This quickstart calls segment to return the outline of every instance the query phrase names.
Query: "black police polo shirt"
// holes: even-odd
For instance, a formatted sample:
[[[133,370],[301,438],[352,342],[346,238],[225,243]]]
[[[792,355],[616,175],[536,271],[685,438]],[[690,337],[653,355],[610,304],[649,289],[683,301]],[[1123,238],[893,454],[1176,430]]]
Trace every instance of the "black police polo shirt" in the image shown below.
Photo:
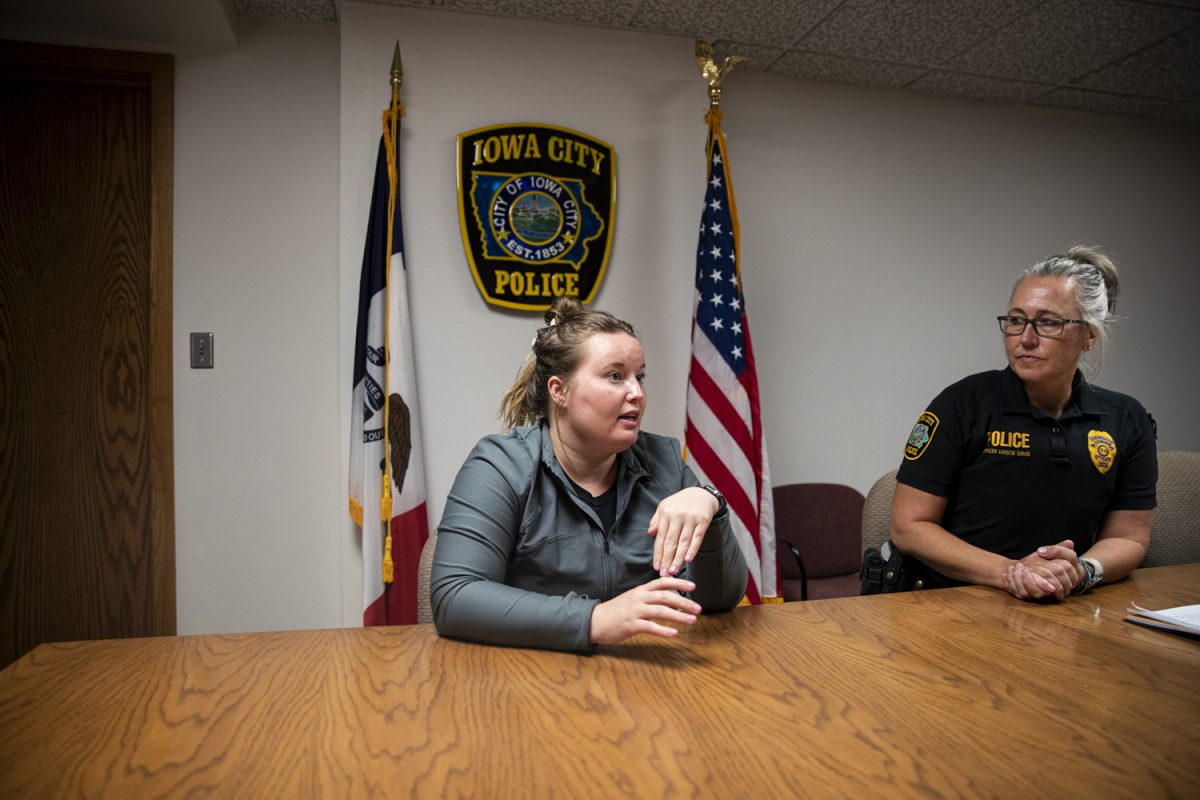
[[[1016,560],[1043,546],[1071,538],[1079,554],[1091,547],[1104,514],[1111,509],[1154,509],[1156,502],[1157,458],[1153,423],[1145,409],[1132,397],[1088,384],[1077,370],[1070,403],[1060,419],[1053,419],[1029,403],[1020,378],[1009,368],[972,375],[945,389],[919,418],[906,445],[898,480],[919,490],[949,498],[941,526],[971,544]]]

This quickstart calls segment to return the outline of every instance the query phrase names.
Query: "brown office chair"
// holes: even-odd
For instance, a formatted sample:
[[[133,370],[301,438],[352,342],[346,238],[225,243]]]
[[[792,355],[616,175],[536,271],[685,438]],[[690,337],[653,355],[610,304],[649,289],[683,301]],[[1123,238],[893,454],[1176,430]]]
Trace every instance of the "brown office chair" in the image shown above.
[[[430,580],[432,564],[437,538],[437,531],[435,527],[428,537],[423,547],[419,562],[418,573],[417,624],[433,623],[430,594]]]
[[[859,591],[858,571],[861,560],[860,535],[864,499],[861,493],[849,486],[825,483],[803,483],[773,487],[777,560],[781,569],[782,590],[785,600],[816,599],[857,595]]]
[[[890,515],[896,484],[897,469],[893,469],[881,476],[868,491],[863,510],[861,536],[861,547],[864,551],[869,548],[879,548],[890,536]]]
[[[1159,474],[1157,488],[1158,506],[1153,516],[1149,548],[1141,566],[1148,567],[1200,562],[1200,452],[1170,451],[1158,453]]]

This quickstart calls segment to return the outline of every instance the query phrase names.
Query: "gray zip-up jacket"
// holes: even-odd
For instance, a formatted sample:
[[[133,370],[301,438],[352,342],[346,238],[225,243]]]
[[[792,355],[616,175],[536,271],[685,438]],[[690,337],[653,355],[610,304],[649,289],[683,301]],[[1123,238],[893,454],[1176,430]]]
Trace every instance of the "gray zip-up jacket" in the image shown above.
[[[431,576],[431,604],[435,623],[441,635],[497,644],[569,650],[588,650],[591,612],[597,604],[659,577],[652,566],[654,540],[646,532],[660,500],[699,482],[682,460],[677,440],[643,432],[632,447],[618,455],[616,519],[611,530],[604,532],[596,512],[575,496],[555,455],[545,425],[515,428],[507,434],[485,436],[472,451],[455,479],[440,522]],[[748,568],[730,528],[727,508],[711,521],[696,559],[679,573],[698,587],[689,596],[706,611],[732,610],[745,594]]]

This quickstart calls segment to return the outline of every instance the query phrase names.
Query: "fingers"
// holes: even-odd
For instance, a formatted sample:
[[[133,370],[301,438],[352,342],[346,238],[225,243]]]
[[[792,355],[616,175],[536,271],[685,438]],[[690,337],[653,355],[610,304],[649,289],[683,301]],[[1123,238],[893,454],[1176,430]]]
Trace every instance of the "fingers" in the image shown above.
[[[688,625],[694,624],[701,608],[697,603],[673,591],[661,590],[659,591],[647,591],[643,602],[636,612],[635,632],[652,632],[662,636],[664,631],[670,631],[669,635],[673,636],[678,632],[657,623],[664,622]]]
[[[702,489],[692,487],[673,494],[661,501],[647,530],[648,534],[655,537],[652,566],[663,577],[677,574],[684,564],[695,559],[712,518],[714,501],[711,495]]]
[[[661,577],[641,586],[636,587],[607,602],[601,603],[594,608],[591,621],[590,641],[599,644],[614,644],[641,633],[668,638],[678,636],[678,631],[669,625],[692,625],[701,610],[700,605],[678,593],[694,591],[695,583],[672,577]]]
[[[1033,553],[1021,560],[1025,567],[1051,581],[1055,584],[1054,594],[1061,599],[1067,596],[1081,578],[1082,572],[1071,539],[1065,539],[1057,544],[1040,547]]]
[[[1078,581],[1079,574],[1076,559],[1055,559],[1031,566],[1036,572],[1056,584],[1056,594],[1061,598],[1066,596]]]
[[[1069,539],[1064,542],[1057,545],[1039,547],[1036,552],[1038,556],[1048,560],[1057,559],[1061,559],[1071,561],[1075,561],[1077,556]]]
[[[648,535],[655,537],[652,559],[652,565],[655,572],[660,571],[664,542],[664,537],[658,536],[660,526],[659,519],[659,513],[657,509],[651,520],[647,531]]]
[[[693,523],[687,520],[675,521],[665,532],[660,532],[656,545],[661,541],[662,545],[662,553],[655,566],[661,576],[676,575],[685,563],[690,563],[695,557],[699,550],[708,527],[708,522],[699,522]]]
[[[1053,594],[1057,596],[1060,585],[1037,573],[1021,562],[1016,562],[1008,567],[1005,577],[1006,589],[1016,598],[1025,600],[1042,598]]]
[[[696,526],[694,530],[690,546],[688,548],[685,556],[685,560],[688,564],[693,561],[698,553],[705,534],[707,531],[708,523],[703,523]]]
[[[629,636],[644,634],[656,636],[663,638],[673,638],[679,636],[679,630],[668,625],[660,624],[650,619],[640,619],[634,621],[630,626]],[[676,622],[680,624],[693,624],[697,618],[693,615],[680,614],[683,618],[674,620],[663,617],[656,618],[668,622]]]
[[[1061,561],[1055,561],[1055,567],[1068,570],[1064,572],[1052,571],[1044,567],[1032,567],[1022,562],[1016,562],[1009,566],[1004,578],[1005,588],[1016,598],[1029,600],[1046,598],[1052,596],[1062,600],[1069,594],[1074,584],[1070,567]]]
[[[653,579],[647,583],[630,591],[637,591],[638,589],[651,591],[690,592],[695,590],[696,586],[694,582],[690,580],[676,577],[667,576]]]

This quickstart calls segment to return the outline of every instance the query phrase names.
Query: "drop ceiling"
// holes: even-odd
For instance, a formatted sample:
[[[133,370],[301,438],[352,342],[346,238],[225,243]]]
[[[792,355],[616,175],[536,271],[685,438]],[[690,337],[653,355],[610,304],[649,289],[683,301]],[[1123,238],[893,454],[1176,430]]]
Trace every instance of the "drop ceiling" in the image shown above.
[[[716,43],[718,53],[738,53],[750,59],[743,68],[799,79],[901,90],[973,100],[1028,104],[1103,113],[1200,123],[1200,0],[709,0],[373,0],[383,3],[704,38]],[[235,0],[243,15],[279,19],[337,21],[334,0]]]
[[[891,89],[980,101],[1025,104],[1200,124],[1200,0],[630,0],[371,0],[386,4],[702,38],[715,42],[718,54],[738,53],[750,59],[742,68],[795,79]],[[332,0],[31,0],[6,1],[0,16],[0,35],[37,40],[52,31],[59,38],[162,43],[163,48],[178,50],[180,44],[204,48],[236,46],[237,16],[337,24],[339,3]],[[180,30],[195,31],[194,41],[177,38]]]

